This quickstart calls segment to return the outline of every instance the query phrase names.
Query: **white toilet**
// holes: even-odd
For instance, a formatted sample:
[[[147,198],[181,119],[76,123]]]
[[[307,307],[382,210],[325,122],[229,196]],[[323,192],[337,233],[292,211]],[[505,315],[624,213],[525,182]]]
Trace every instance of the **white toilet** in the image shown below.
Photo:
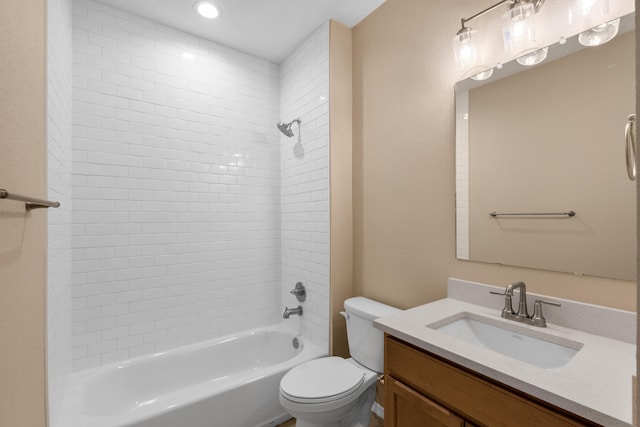
[[[347,333],[351,358],[329,357],[322,358],[303,363],[290,370],[282,379],[280,385],[280,402],[287,412],[296,418],[296,427],[368,427],[371,410],[376,394],[375,383],[384,366],[384,352],[383,333],[373,327],[373,320],[401,311],[396,308],[362,297],[346,299],[344,306],[346,312],[341,313],[347,320]]]

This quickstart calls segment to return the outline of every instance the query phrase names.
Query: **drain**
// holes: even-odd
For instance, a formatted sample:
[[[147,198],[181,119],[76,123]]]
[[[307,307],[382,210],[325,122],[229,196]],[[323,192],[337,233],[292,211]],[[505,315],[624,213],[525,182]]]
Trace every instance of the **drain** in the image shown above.
[[[299,347],[299,341],[297,337],[294,337],[292,341],[292,344],[294,349],[298,349]]]

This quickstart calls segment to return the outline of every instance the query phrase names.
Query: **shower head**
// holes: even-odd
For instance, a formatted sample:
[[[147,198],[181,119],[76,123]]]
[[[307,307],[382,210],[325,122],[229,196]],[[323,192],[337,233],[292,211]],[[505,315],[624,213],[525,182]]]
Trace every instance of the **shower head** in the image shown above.
[[[288,123],[288,124],[281,122],[280,121],[277,125],[278,129],[285,135],[288,137],[293,137],[294,135],[292,130],[291,129],[291,124],[293,123]]]
[[[277,125],[278,129],[285,135],[288,137],[292,137],[295,135],[294,134],[291,128],[293,124],[294,123],[298,123],[299,127],[301,123],[301,118],[298,118],[288,123],[280,122]]]

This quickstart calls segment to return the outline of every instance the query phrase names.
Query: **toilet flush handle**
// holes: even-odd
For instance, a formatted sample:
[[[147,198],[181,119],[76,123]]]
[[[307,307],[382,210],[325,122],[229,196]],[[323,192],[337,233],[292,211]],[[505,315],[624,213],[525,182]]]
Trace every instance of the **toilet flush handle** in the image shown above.
[[[340,314],[348,320],[349,318],[349,314],[343,311],[341,311]]]

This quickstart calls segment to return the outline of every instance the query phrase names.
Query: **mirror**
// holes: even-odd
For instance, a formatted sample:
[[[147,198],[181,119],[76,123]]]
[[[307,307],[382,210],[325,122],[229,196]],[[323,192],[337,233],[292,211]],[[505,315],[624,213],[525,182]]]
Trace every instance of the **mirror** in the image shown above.
[[[512,61],[483,82],[469,79],[456,83],[456,178],[457,258],[462,259],[634,281],[636,277],[636,208],[635,183],[626,176],[624,134],[628,116],[635,112],[635,34],[632,14],[622,18],[619,35],[602,46],[583,48],[573,36],[564,44],[550,45],[547,59],[536,66],[526,67]]]

